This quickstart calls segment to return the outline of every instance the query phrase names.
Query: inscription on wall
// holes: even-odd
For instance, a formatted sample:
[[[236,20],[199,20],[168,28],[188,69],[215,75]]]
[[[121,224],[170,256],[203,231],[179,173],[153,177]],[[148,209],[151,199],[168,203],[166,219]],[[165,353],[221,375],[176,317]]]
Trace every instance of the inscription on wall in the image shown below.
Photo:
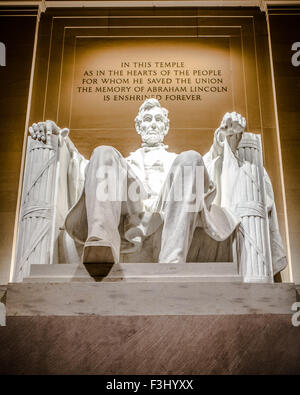
[[[210,128],[214,127],[226,111],[232,111],[234,106],[233,89],[233,78],[241,78],[232,72],[233,62],[238,58],[234,55],[229,37],[219,37],[164,39],[107,39],[84,37],[79,37],[76,42],[76,47],[73,59],[74,64],[67,78],[72,79],[72,95],[69,127],[73,129],[132,129],[134,118],[140,105],[145,99],[153,97],[158,99],[169,111],[172,128],[182,129],[193,128]]]
[[[222,70],[218,69],[202,69],[192,68],[186,65],[184,61],[150,61],[146,62],[134,61],[122,61],[118,68],[102,69],[88,69],[84,71],[81,81],[81,85],[76,87],[78,93],[84,94],[91,93],[99,94],[103,101],[141,101],[151,97],[155,97],[159,100],[167,101],[199,101],[204,100],[209,94],[228,93],[228,87],[225,83]]]

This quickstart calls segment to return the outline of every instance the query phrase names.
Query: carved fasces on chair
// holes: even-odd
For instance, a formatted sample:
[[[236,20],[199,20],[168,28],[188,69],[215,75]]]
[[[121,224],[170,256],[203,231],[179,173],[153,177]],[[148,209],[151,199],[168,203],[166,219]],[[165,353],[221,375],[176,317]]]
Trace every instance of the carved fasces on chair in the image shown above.
[[[241,219],[241,223],[238,233],[238,247],[240,251],[239,258],[240,271],[246,282],[273,282],[273,274],[270,247],[270,241],[268,223],[266,194],[264,184],[264,171],[262,157],[261,139],[260,136],[252,133],[244,133],[238,147],[237,153],[240,163],[242,173],[240,179],[241,184],[239,188],[241,195],[235,209]]]
[[[58,137],[54,135],[50,135],[45,142],[28,137],[22,197],[18,233],[17,249],[13,281],[22,281],[23,277],[29,275],[30,264],[45,264],[50,263],[52,251],[53,233],[54,203],[56,191],[57,158],[58,150]]]

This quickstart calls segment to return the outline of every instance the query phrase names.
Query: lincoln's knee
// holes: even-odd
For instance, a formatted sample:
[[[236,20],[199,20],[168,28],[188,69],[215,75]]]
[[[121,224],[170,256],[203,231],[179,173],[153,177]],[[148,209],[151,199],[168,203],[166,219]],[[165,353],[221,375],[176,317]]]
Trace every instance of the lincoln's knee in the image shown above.
[[[113,147],[111,146],[101,145],[103,146],[99,146],[94,149],[91,159],[101,160],[101,161],[107,163],[105,164],[110,164],[114,158],[118,157],[120,156],[119,152]]]
[[[196,165],[200,166],[204,164],[201,154],[193,150],[187,150],[189,151],[185,151],[178,155],[177,158],[178,162],[182,165],[188,166],[189,165]]]
[[[97,147],[96,147],[93,152],[93,155],[109,155],[109,156],[114,154],[116,150],[111,146],[102,145]]]

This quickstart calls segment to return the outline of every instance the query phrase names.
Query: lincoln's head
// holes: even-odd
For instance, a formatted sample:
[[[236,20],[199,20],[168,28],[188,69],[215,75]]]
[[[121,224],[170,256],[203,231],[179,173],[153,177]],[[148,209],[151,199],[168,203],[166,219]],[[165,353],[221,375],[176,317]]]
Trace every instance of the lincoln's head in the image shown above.
[[[156,146],[162,143],[164,139],[164,136],[168,133],[169,127],[168,111],[164,108],[162,108],[158,100],[152,98],[146,100],[141,106],[138,114],[135,120],[135,126],[138,134],[140,134],[144,145],[152,146]]]

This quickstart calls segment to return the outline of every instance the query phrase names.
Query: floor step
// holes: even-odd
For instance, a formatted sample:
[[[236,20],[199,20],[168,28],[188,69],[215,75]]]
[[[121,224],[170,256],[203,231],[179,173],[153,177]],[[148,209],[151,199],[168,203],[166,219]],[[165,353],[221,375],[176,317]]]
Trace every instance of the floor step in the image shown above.
[[[104,264],[89,264],[83,265],[73,264],[31,265],[30,275],[24,279],[24,282],[71,282],[76,281],[80,282],[103,281],[132,281],[136,282],[143,281],[168,281],[229,282],[239,282],[243,279],[238,275],[236,265],[231,262],[220,262],[216,263],[186,263],[182,264],[146,263]]]

